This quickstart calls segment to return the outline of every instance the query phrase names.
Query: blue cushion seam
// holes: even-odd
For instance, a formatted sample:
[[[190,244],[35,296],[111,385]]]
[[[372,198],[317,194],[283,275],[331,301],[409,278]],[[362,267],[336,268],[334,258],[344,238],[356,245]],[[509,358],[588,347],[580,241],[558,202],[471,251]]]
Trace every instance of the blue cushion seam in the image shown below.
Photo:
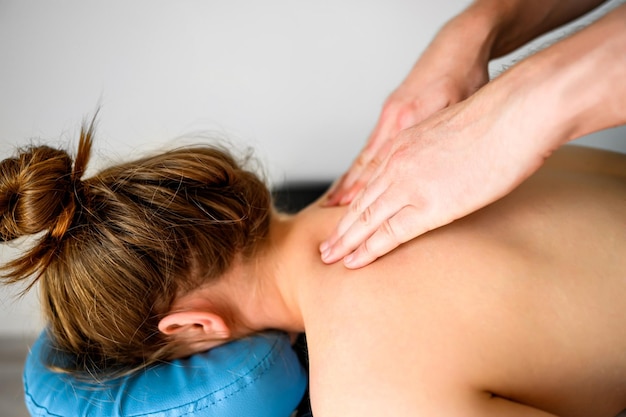
[[[129,417],[141,417],[154,416],[192,405],[197,403],[225,389],[237,384],[241,380],[249,375],[254,373],[259,367],[263,366],[265,370],[257,375],[256,377],[243,386],[220,399],[214,400],[207,404],[196,409],[179,414],[179,417],[187,416],[194,413],[210,407],[235,395],[245,389],[258,380],[268,372],[270,367],[278,359],[270,360],[275,351],[279,348],[278,344],[278,340],[275,340],[268,353],[250,370],[229,384],[219,388],[205,395],[190,402],[166,409],[146,413],[129,415]],[[53,413],[44,406],[38,404],[31,394],[28,389],[28,383],[25,377],[25,394],[34,406],[41,410],[45,410],[46,416],[57,417],[67,417],[65,416]],[[277,355],[283,350],[281,349]]]
[[[39,405],[31,395],[30,393],[26,392],[26,395],[32,404],[39,410],[45,410],[45,416],[44,414],[40,414],[38,413],[39,416],[48,417],[52,416],[53,417],[66,417],[68,416],[58,415],[60,414],[55,414],[48,410],[47,407]]]
[[[237,380],[212,392],[202,397],[195,399],[194,401],[179,405],[168,409],[160,410],[156,413],[162,413],[178,409],[194,404],[204,399],[213,395],[218,392],[238,383],[242,379],[252,373],[263,364],[265,368],[265,371],[258,374],[257,377],[250,381],[250,382],[222,398],[213,401],[203,406],[179,415],[178,417],[186,416],[200,411],[223,401],[240,392],[262,377],[269,369],[269,366],[266,366],[265,363],[275,350],[278,342],[274,341],[273,345],[268,353],[261,359],[257,365],[245,374],[240,376]],[[146,414],[137,414],[128,417],[138,417],[155,415],[154,411]],[[274,361],[269,361],[268,365],[274,364]]]

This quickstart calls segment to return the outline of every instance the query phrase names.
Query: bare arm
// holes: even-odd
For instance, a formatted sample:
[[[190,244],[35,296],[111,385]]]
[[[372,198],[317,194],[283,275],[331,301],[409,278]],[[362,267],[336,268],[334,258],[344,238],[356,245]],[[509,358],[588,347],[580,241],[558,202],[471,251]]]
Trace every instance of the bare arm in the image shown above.
[[[607,0],[512,0],[508,1],[498,0],[477,0],[470,5],[462,15],[473,16],[481,16],[487,26],[494,29],[490,58],[496,58],[511,52],[539,36],[549,31],[567,23],[585,14],[606,1]]]
[[[365,146],[344,176],[335,186],[328,199],[328,205],[348,204],[371,178],[374,171],[388,154],[394,139],[401,130],[414,126],[438,111],[468,98],[489,81],[488,64],[490,60],[511,52],[544,33],[577,18],[602,3],[605,0],[476,0],[467,8],[447,22],[436,35],[403,81],[390,95],[385,102],[378,121]]]
[[[564,143],[592,132],[626,123],[626,4],[623,4],[588,27],[530,57],[514,66],[467,99],[441,111],[417,125],[401,131],[394,140],[393,147],[377,169],[367,187],[356,197],[335,231],[321,247],[324,262],[334,262],[345,257],[346,265],[354,268],[364,266],[407,240],[464,216],[504,196],[539,168],[547,156]]]
[[[626,46],[626,4],[623,4],[590,26],[513,67],[496,82],[501,94],[508,94],[519,97],[528,118],[535,118],[532,123],[542,130],[534,132],[537,140],[548,141],[536,148],[553,149],[569,141],[590,133],[626,123]],[[551,131],[548,135],[542,131]]]

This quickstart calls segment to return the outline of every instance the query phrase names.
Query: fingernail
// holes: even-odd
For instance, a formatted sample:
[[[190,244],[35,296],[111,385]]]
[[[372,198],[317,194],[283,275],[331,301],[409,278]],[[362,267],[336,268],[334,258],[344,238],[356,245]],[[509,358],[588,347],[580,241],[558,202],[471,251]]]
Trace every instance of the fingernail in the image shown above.
[[[341,199],[339,203],[339,205],[345,205],[349,204],[351,200],[351,196],[349,194],[345,194]]]
[[[322,259],[326,261],[327,260],[330,258],[331,253],[331,249],[329,248],[322,253]]]
[[[345,257],[344,258],[344,264],[347,266],[351,266],[351,265],[355,260],[355,256],[354,254],[350,254]]]
[[[325,242],[322,242],[319,248],[320,252],[323,253],[330,247],[329,243],[327,241],[323,241]]]

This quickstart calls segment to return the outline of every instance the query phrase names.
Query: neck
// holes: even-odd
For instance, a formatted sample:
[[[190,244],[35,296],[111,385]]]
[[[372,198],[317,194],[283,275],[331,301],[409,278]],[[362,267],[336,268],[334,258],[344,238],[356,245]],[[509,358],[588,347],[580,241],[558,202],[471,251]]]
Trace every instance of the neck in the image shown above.
[[[238,307],[246,325],[253,330],[278,329],[290,332],[301,332],[305,330],[301,307],[302,294],[306,291],[308,283],[317,280],[326,267],[321,261],[318,246],[336,222],[343,209],[322,209],[314,205],[296,215],[275,214],[272,218],[268,243],[260,255],[246,266],[252,287],[241,291],[247,296],[239,299],[243,300]]]

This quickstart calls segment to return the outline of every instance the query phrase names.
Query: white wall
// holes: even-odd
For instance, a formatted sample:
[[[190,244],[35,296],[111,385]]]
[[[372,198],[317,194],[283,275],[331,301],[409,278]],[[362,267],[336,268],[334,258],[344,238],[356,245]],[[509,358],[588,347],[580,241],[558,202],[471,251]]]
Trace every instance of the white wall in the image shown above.
[[[408,0],[320,0],[302,3],[292,0],[244,1],[182,0],[178,1],[146,0],[97,2],[81,0],[47,1],[0,0],[0,157],[7,157],[16,145],[27,143],[33,136],[57,144],[74,144],[80,121],[101,105],[94,167],[167,143],[188,132],[213,130],[239,144],[253,146],[273,183],[288,179],[332,179],[343,172],[360,149],[374,123],[384,99],[401,80],[439,27],[470,0],[435,2]],[[0,334],[32,334],[41,328],[34,295],[14,303],[14,290],[0,289]],[[626,152],[626,142],[615,139],[626,136],[623,130],[603,133],[591,142]],[[0,246],[0,259],[7,259],[15,251]]]

